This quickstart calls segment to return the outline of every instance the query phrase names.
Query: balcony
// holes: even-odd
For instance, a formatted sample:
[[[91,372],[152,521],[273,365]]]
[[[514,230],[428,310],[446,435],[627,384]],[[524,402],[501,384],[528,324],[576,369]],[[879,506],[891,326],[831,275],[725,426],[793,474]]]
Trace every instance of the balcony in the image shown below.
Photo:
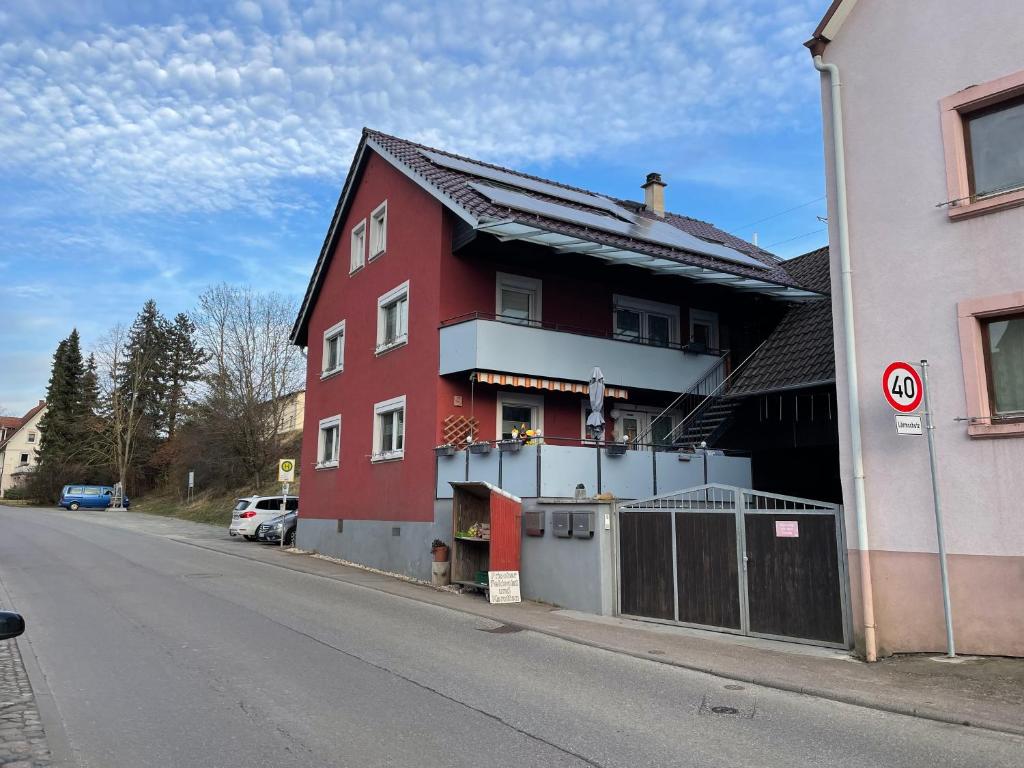
[[[608,385],[675,392],[684,392],[719,360],[722,353],[694,346],[657,346],[623,340],[579,330],[533,322],[511,322],[475,313],[443,322],[440,332],[440,375],[475,370],[510,372],[541,378],[586,382],[593,367],[601,367]]]

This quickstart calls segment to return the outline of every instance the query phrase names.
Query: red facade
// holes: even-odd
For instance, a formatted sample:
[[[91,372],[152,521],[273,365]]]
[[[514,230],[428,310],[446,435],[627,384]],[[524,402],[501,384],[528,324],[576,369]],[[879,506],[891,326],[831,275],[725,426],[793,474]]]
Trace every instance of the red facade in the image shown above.
[[[452,247],[459,220],[434,197],[381,156],[368,149],[361,173],[354,167],[348,207],[337,226],[333,257],[328,260],[308,317],[308,363],[302,473],[303,517],[326,519],[432,521],[434,514],[435,462],[432,447],[442,442],[442,423],[447,416],[469,415],[471,402],[479,424],[478,439],[492,440],[497,436],[497,392],[508,388],[478,384],[472,390],[468,375],[439,376],[440,326],[447,320],[471,313],[495,314],[497,273],[501,272],[540,279],[543,284],[543,321],[602,335],[612,332],[614,294],[626,294],[675,305],[684,319],[692,306],[717,312],[722,345],[741,357],[756,346],[780,312],[771,300],[731,293],[726,288],[657,275],[630,266],[606,266],[584,255],[560,253],[536,245],[503,242],[483,233],[457,249]],[[554,438],[580,439],[585,395],[523,389],[523,393],[543,397],[544,435]],[[405,395],[403,459],[373,462],[375,403]],[[378,355],[378,297],[408,280],[408,343]],[[351,231],[387,200],[387,250],[350,275]],[[345,320],[344,370],[321,378],[324,331]],[[341,416],[338,466],[317,468],[321,420]],[[671,401],[672,393],[630,389],[630,404],[662,407]],[[510,359],[507,372],[526,374]]]

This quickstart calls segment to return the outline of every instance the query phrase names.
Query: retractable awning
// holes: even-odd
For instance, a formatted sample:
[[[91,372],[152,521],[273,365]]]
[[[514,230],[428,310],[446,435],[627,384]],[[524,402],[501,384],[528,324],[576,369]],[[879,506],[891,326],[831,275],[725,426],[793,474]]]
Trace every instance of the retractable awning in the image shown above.
[[[539,378],[507,373],[475,371],[476,382],[511,387],[537,389],[561,392],[574,393],[589,396],[589,383]],[[606,398],[628,399],[628,391],[623,388],[606,386],[604,394]]]

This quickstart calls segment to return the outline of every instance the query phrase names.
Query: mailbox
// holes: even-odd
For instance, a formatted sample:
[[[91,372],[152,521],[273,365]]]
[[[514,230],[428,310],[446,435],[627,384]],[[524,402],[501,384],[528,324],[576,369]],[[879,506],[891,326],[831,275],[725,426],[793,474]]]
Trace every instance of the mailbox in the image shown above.
[[[572,536],[571,519],[569,512],[552,511],[552,529],[555,537],[568,538]]]
[[[524,513],[524,531],[527,536],[543,536],[545,529],[545,510],[529,511]]]
[[[571,513],[571,518],[572,536],[576,538],[592,538],[594,535],[594,511],[588,511],[586,512],[575,512]]]

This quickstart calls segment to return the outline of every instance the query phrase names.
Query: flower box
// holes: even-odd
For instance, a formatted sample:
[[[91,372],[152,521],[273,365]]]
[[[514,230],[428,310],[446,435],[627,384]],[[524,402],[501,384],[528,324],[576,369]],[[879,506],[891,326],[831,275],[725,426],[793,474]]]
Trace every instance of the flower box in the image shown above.
[[[475,454],[489,454],[493,448],[490,442],[477,442],[470,444],[469,449],[470,453]]]
[[[456,451],[455,446],[450,444],[436,446],[434,449],[435,456],[440,457],[449,457],[454,455]]]
[[[498,444],[499,451],[504,452],[516,452],[520,450],[523,441],[516,439],[507,439],[505,440],[501,440]]]
[[[626,453],[628,446],[626,443],[613,443],[606,446],[606,455],[611,457],[622,456]]]

